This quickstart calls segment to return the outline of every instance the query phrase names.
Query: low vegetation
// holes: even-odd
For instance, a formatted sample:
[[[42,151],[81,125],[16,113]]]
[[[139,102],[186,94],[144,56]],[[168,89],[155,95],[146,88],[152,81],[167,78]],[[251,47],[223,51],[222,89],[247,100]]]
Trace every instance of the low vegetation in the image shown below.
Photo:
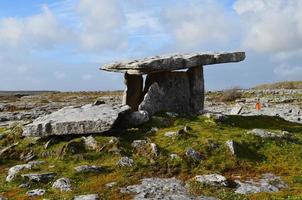
[[[261,90],[266,89],[302,89],[302,81],[283,81],[285,82],[280,82],[269,84],[262,84],[255,87],[254,89],[257,89]]]
[[[120,194],[119,188],[138,183],[142,177],[176,177],[184,181],[188,180],[196,175],[202,175],[212,173],[218,173],[225,176],[230,180],[256,178],[265,173],[273,173],[281,177],[290,187],[276,193],[260,193],[248,196],[235,194],[233,189],[203,187],[199,185],[191,185],[191,192],[196,195],[208,195],[217,197],[224,200],[245,199],[259,200],[272,199],[284,199],[289,200],[302,199],[302,128],[300,124],[290,123],[278,118],[261,116],[255,117],[229,116],[226,120],[220,121],[202,116],[192,118],[182,117],[172,118],[161,114],[143,126],[138,128],[114,132],[108,135],[95,135],[96,141],[105,146],[99,152],[79,148],[75,151],[62,153],[63,146],[73,141],[78,141],[80,138],[61,138],[48,148],[43,148],[47,140],[39,140],[20,137],[20,126],[8,130],[0,129],[5,136],[0,142],[0,146],[4,147],[11,143],[20,142],[11,153],[0,159],[0,194],[4,195],[11,199],[29,199],[26,195],[27,189],[18,188],[22,181],[20,178],[11,183],[5,183],[8,168],[14,165],[25,163],[19,160],[20,154],[28,152],[32,150],[38,159],[46,162],[41,166],[34,168],[35,173],[49,171],[58,173],[56,178],[65,177],[72,179],[73,192],[61,192],[51,188],[51,183],[32,185],[31,189],[40,188],[45,188],[48,192],[42,197],[48,199],[70,199],[75,195],[80,194],[99,193],[101,199],[131,199],[130,194]],[[155,158],[135,154],[130,144],[136,139],[145,139],[158,144],[160,155]],[[246,134],[247,130],[258,128],[275,131],[283,130],[294,133],[294,139],[265,139]],[[79,174],[75,172],[74,167],[83,164],[103,166],[104,172],[97,174]],[[233,140],[245,147],[240,155],[234,157],[225,145],[226,140]],[[136,164],[131,168],[118,168],[115,163],[124,155],[131,157]],[[120,141],[121,155],[110,152],[107,144],[112,137],[119,137]],[[199,162],[192,161],[185,156],[186,149],[191,147],[202,154],[203,160]],[[170,138],[163,135],[169,131],[176,131],[182,129],[185,125],[192,128],[188,133]],[[113,188],[106,188],[105,183],[118,182]],[[171,153],[180,155],[180,159],[170,159]],[[151,127],[158,127],[158,132],[150,132]],[[213,143],[217,144],[217,148],[211,147]]]

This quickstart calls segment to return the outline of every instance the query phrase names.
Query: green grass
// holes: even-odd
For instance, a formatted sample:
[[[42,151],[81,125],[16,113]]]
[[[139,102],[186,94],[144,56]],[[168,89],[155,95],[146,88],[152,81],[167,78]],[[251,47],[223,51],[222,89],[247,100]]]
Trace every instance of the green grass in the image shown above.
[[[38,187],[47,189],[47,194],[42,198],[55,199],[70,199],[76,194],[99,193],[102,199],[131,199],[131,196],[119,193],[119,187],[135,184],[143,177],[176,177],[182,180],[188,180],[196,175],[201,175],[211,173],[219,173],[232,180],[238,175],[243,179],[259,177],[264,173],[273,173],[281,177],[288,184],[289,188],[273,194],[262,193],[247,196],[234,194],[233,189],[205,187],[197,184],[192,184],[191,192],[196,195],[204,195],[215,196],[221,199],[302,199],[302,125],[288,122],[277,118],[260,116],[252,117],[230,116],[227,120],[220,122],[200,116],[192,118],[170,118],[163,116],[172,124],[167,127],[167,123],[160,123],[160,120],[152,120],[140,128],[113,133],[112,135],[120,138],[123,154],[132,157],[136,165],[132,168],[121,169],[115,166],[120,156],[108,152],[108,146],[101,152],[88,151],[81,153],[59,157],[57,153],[68,141],[62,141],[46,150],[42,149],[45,141],[39,141],[35,144],[30,140],[13,137],[9,139],[0,140],[0,145],[8,144],[6,140],[12,142],[18,140],[21,144],[15,149],[19,153],[31,149],[38,155],[38,159],[46,161],[46,164],[33,171],[52,171],[58,174],[56,178],[67,177],[71,179],[74,188],[73,192],[62,193],[52,189],[50,184],[35,185],[33,189]],[[9,167],[22,162],[12,159],[2,160],[0,167],[0,193],[12,199],[26,199],[26,189],[17,188],[21,181],[20,179],[7,185],[4,180]],[[137,139],[147,139],[157,144],[160,151],[160,156],[153,160],[145,156],[134,154],[131,145],[132,141]],[[261,128],[273,131],[285,130],[294,133],[294,140],[284,140],[262,139],[245,133],[252,128]],[[82,164],[93,164],[103,166],[105,170],[99,174],[76,174],[73,168]],[[226,140],[233,140],[242,145],[241,154],[236,157],[232,156],[225,145]],[[201,162],[193,162],[185,157],[185,152],[190,146],[201,153],[204,158]],[[186,125],[190,126],[192,129],[188,134],[171,138],[163,136],[168,131],[177,131]],[[107,144],[112,136],[95,136],[100,144]],[[117,182],[117,186],[112,189],[104,188],[105,183]],[[181,158],[173,160],[168,156],[173,153],[177,153]],[[159,131],[155,133],[147,133],[151,127],[158,127]],[[212,149],[209,145],[210,141],[219,144],[218,148]],[[40,155],[42,151],[48,151],[50,156],[44,158]]]

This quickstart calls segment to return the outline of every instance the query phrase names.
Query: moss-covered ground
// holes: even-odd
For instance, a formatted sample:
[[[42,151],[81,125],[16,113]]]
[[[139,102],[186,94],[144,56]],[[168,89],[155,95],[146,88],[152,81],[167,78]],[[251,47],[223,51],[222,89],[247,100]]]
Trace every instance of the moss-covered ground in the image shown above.
[[[85,150],[63,156],[58,153],[69,139],[61,139],[47,149],[44,149],[45,140],[24,139],[19,136],[21,130],[17,127],[9,130],[0,129],[6,136],[0,140],[1,148],[18,141],[20,142],[9,157],[0,159],[0,193],[10,199],[28,199],[26,195],[27,189],[22,189],[18,187],[23,180],[18,179],[11,183],[6,183],[5,179],[9,167],[18,164],[24,164],[19,159],[19,154],[32,150],[37,156],[36,160],[42,160],[46,163],[30,171],[41,172],[49,171],[58,173],[56,178],[65,177],[72,179],[73,192],[61,192],[51,188],[51,183],[45,184],[34,184],[30,189],[41,188],[47,189],[46,194],[41,198],[35,199],[71,199],[75,195],[81,194],[98,193],[102,199],[131,199],[131,195],[119,193],[119,188],[132,184],[137,184],[142,177],[176,177],[185,181],[197,175],[216,173],[222,174],[231,180],[238,179],[244,180],[259,177],[264,173],[272,173],[283,178],[289,187],[276,193],[260,193],[246,196],[233,193],[235,189],[203,187],[199,185],[192,185],[191,192],[196,195],[208,195],[228,200],[241,199],[302,199],[302,125],[287,122],[278,118],[260,116],[254,117],[231,116],[220,122],[201,116],[192,118],[184,117],[172,118],[161,114],[161,118],[151,121],[141,127],[124,131],[117,131],[110,134],[94,136],[100,144],[107,145],[112,136],[119,137],[122,150],[122,156],[108,152],[106,148],[99,152]],[[146,139],[158,144],[160,155],[154,159],[134,154],[131,145],[132,141],[138,139]],[[249,129],[258,128],[275,131],[285,130],[294,134],[293,139],[263,139],[246,133]],[[97,165],[104,167],[104,172],[97,174],[79,174],[75,172],[74,167],[82,164]],[[235,157],[230,153],[225,144],[226,140],[233,140],[243,145],[240,154]],[[190,146],[201,153],[204,159],[200,162],[194,162],[186,158],[185,153]],[[118,168],[115,163],[124,155],[131,157],[136,164],[131,168]],[[163,135],[168,131],[177,131],[185,126],[192,128],[188,133],[172,138]],[[109,189],[104,185],[111,182],[117,182],[117,185]],[[181,158],[177,159],[169,158],[172,153],[178,154]],[[154,133],[149,131],[153,127],[158,127],[158,131]],[[212,148],[210,143],[218,144],[218,148]],[[69,140],[78,140],[73,138]]]

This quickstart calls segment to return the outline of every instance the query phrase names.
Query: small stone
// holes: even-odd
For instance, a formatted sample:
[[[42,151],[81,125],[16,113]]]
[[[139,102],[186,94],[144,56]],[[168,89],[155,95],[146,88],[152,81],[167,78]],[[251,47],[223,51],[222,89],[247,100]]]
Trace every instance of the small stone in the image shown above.
[[[176,154],[170,154],[170,158],[173,159],[179,159],[180,157]]]
[[[20,160],[27,162],[31,161],[32,160],[36,157],[34,154],[32,150],[30,152],[26,153],[22,153],[20,156]]]
[[[200,153],[196,151],[192,148],[189,148],[186,152],[186,156],[196,161],[199,161],[203,159]]]
[[[193,129],[189,126],[186,126],[182,129],[187,133]]]
[[[200,176],[201,175],[195,176],[194,180],[201,183],[205,185],[216,186],[228,186],[228,184],[227,180],[224,176],[217,174],[212,174],[208,175],[204,175]]]
[[[153,127],[146,133],[148,134],[152,134],[158,132],[159,129],[157,127]]]
[[[46,192],[46,190],[42,189],[36,189],[34,190],[28,191],[27,194],[29,197],[40,196],[44,195]]]
[[[101,147],[100,146],[96,140],[93,136],[90,136],[86,137],[82,137],[84,141],[85,145],[87,148],[87,149],[92,150],[97,150]]]
[[[168,131],[170,132],[166,132],[164,135],[164,136],[169,137],[173,137],[177,135],[176,132]]]
[[[156,144],[154,143],[150,143],[151,150],[151,154],[156,157],[159,155],[159,150]]]
[[[47,173],[43,173],[37,174],[39,173],[26,174],[20,175],[24,178],[28,179],[30,181],[38,182],[42,182],[47,183],[48,181],[56,176],[56,173],[50,172],[45,172]]]
[[[105,184],[106,189],[107,188],[111,188],[115,186],[116,185],[118,184],[115,182],[112,182]]]
[[[149,115],[147,111],[142,110],[133,112],[131,114],[130,113],[127,119],[130,125],[137,126],[138,126],[144,123],[149,121]]]
[[[58,189],[62,191],[69,191],[73,190],[71,188],[71,184],[69,179],[67,178],[62,178],[58,179],[53,183],[52,188]]]
[[[230,113],[230,115],[239,115],[243,108],[243,106],[239,104],[236,104],[232,109]]]
[[[174,112],[166,112],[166,115],[170,117],[173,117],[174,118],[179,116],[179,114]]]
[[[233,155],[237,155],[239,146],[239,144],[232,140],[230,140],[226,142],[226,144],[228,148],[232,154]]]
[[[105,104],[105,101],[104,100],[100,100],[98,99],[92,104],[97,106],[98,105]]]
[[[75,172],[82,173],[97,173],[103,171],[103,169],[104,168],[93,165],[80,165],[82,166],[78,166],[74,168],[77,171]]]
[[[128,157],[123,157],[117,162],[117,166],[122,167],[132,167],[134,163],[134,161]]]
[[[30,186],[30,184],[28,183],[23,183],[18,186],[20,188],[29,188]]]
[[[83,195],[75,196],[73,200],[99,200],[99,195],[97,194],[86,194],[88,195]]]

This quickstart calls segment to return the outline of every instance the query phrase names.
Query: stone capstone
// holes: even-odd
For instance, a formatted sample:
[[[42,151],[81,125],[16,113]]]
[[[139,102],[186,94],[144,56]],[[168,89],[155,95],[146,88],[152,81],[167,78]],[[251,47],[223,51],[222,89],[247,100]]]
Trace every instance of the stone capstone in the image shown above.
[[[100,133],[108,131],[114,127],[123,114],[124,114],[130,110],[130,106],[121,106],[121,105],[113,107],[105,104],[99,105],[95,105],[90,104],[80,107],[66,107],[62,109],[45,116],[40,117],[35,120],[30,124],[26,126],[23,135],[26,136],[33,136],[44,137],[54,135],[86,134]]]
[[[146,74],[165,71],[170,71],[184,69],[206,65],[217,64],[221,63],[238,62],[245,60],[245,52],[233,52],[231,53],[213,53],[215,54],[207,53],[185,54],[167,55],[151,57],[146,58],[139,60],[120,62],[109,64],[104,65],[101,69],[107,71],[119,72],[131,74],[135,74],[139,75],[142,74]]]

